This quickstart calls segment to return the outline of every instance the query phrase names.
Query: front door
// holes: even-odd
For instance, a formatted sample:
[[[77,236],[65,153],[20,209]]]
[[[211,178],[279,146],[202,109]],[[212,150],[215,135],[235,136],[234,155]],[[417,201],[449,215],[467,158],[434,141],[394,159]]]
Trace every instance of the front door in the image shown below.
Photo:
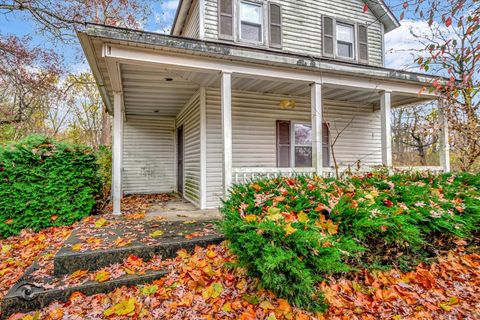
[[[179,127],[177,130],[177,189],[180,194],[183,194],[183,190],[184,186],[183,185],[184,163],[184,152],[183,143],[184,145],[183,136],[183,127]]]

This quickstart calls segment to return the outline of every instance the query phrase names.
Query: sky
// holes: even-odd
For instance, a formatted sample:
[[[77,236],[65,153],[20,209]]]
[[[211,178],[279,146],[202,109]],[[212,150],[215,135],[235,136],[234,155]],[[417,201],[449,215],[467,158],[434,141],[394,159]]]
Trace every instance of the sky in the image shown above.
[[[35,34],[31,44],[43,46],[48,48],[55,47],[57,51],[64,55],[66,63],[72,72],[87,71],[88,67],[81,57],[81,49],[78,43],[67,46],[59,44],[52,44],[45,36],[35,33],[35,25],[30,21],[26,15],[17,13],[11,14],[0,13],[0,34],[5,35],[11,34],[22,36],[29,34]],[[421,49],[422,47],[413,37],[409,32],[409,28],[421,29],[426,28],[426,24],[421,21],[417,21],[412,19],[407,15],[405,20],[401,21],[401,27],[385,35],[386,51],[386,67],[405,70],[418,71],[416,67],[412,66],[413,54],[410,49]],[[151,0],[153,14],[143,25],[143,30],[163,33],[168,33],[171,27],[179,0]],[[404,0],[385,0],[396,16],[399,17],[402,10]]]

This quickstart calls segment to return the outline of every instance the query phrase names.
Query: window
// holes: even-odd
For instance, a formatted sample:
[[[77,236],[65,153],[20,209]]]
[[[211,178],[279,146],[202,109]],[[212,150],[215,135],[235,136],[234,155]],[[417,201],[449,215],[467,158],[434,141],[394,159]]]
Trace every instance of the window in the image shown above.
[[[241,1],[240,4],[240,39],[246,41],[259,43],[263,42],[263,24],[264,20],[263,13],[263,5],[254,3]]]
[[[311,124],[306,124],[294,123],[293,126],[294,142],[293,151],[294,167],[312,167],[312,128]]]
[[[354,26],[340,23],[337,23],[336,28],[337,52],[337,56],[344,58],[348,58],[353,59],[354,57],[354,45],[355,41],[354,32]]]

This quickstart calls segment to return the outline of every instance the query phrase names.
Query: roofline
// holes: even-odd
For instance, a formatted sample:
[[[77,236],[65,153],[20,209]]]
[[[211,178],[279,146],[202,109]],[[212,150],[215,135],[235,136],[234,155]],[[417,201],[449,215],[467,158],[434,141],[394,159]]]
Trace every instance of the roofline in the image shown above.
[[[183,0],[179,0],[179,3],[176,12],[175,16],[170,33],[172,36],[174,31],[174,30],[176,26],[177,22],[180,12],[181,8],[183,4]]]
[[[401,24],[400,22],[391,9],[386,3],[384,0],[380,0],[385,7],[387,12],[391,19],[393,21],[397,28],[401,26]],[[388,30],[390,31],[394,30],[392,29],[393,30]],[[386,33],[388,33],[387,31]]]
[[[357,64],[352,62],[340,61],[323,57],[313,57],[310,55],[304,55],[263,48],[253,48],[248,46],[236,44],[213,41],[208,41],[137,30],[120,27],[115,27],[92,23],[86,23],[86,31],[78,33],[80,35],[84,34],[90,37],[102,38],[106,40],[112,40],[129,42],[161,47],[167,47],[171,49],[181,50],[197,54],[202,53],[206,56],[216,56],[227,57],[233,61],[241,59],[237,56],[230,55],[232,50],[242,50],[251,53],[271,54],[275,58],[296,59],[297,63],[294,65],[291,63],[271,62],[281,67],[291,67],[300,68],[312,71],[313,70],[335,71],[326,67],[349,68],[347,67],[355,68],[356,73],[366,76],[373,76],[367,72],[384,72],[388,74],[385,77],[391,80],[413,82],[429,86],[434,79],[443,79],[449,81],[444,77],[415,72],[399,70],[385,67]],[[251,58],[246,62],[261,63],[266,61]],[[348,74],[350,71],[336,71]]]

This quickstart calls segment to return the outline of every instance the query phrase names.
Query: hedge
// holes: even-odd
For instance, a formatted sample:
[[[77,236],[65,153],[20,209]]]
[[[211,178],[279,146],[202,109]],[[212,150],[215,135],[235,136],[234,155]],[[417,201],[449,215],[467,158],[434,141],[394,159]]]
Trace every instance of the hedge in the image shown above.
[[[331,275],[368,268],[373,269],[398,267],[405,270],[425,259],[436,255],[441,246],[455,245],[454,238],[473,238],[480,229],[480,176],[465,174],[458,175],[402,174],[391,176],[380,173],[375,173],[340,181],[332,179],[313,178],[305,177],[265,179],[233,187],[230,196],[221,209],[224,216],[221,228],[230,243],[230,248],[237,257],[239,266],[246,268],[251,275],[260,278],[262,286],[299,307],[314,311],[324,311],[326,306],[315,285]]]
[[[87,147],[77,146],[60,143],[42,136],[30,136],[22,140],[0,148],[0,236],[5,237],[17,234],[24,228],[30,228],[35,231],[52,226],[69,225],[85,216],[90,214],[95,205],[101,187],[98,172],[98,166],[96,156],[93,150]]]

